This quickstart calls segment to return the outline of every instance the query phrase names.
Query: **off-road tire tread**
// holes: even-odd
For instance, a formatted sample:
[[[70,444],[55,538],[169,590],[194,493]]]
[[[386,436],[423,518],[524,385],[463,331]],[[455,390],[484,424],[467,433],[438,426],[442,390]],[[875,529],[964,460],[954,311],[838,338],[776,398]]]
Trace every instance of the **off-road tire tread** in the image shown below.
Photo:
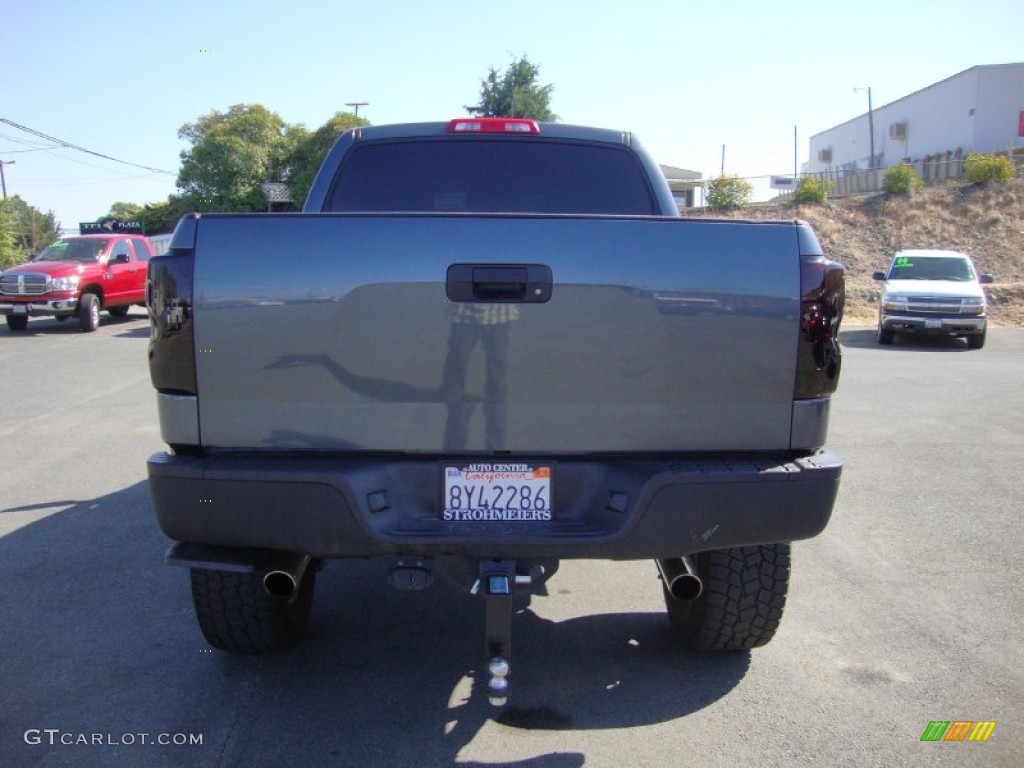
[[[191,588],[196,615],[203,634],[212,647],[238,654],[253,654],[274,653],[286,650],[295,644],[305,632],[309,620],[315,583],[316,567],[312,564],[304,574],[297,594],[291,601],[269,595],[264,591],[260,575],[191,568]]]
[[[738,651],[763,646],[773,638],[781,622],[785,604],[790,572],[790,543],[771,544],[710,551],[696,556],[697,570],[703,581],[704,590],[700,597],[689,603],[679,603],[665,591],[665,598],[671,625],[676,638],[686,647],[697,650]]]

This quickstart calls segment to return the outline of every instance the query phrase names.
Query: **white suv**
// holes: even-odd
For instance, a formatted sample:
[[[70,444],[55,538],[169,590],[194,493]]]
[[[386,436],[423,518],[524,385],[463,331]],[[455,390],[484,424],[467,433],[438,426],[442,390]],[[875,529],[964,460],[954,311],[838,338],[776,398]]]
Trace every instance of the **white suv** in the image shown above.
[[[900,250],[895,254],[887,272],[874,272],[873,279],[884,281],[878,323],[878,343],[891,344],[897,332],[964,336],[970,349],[981,349],[985,343],[987,301],[980,284],[994,282],[991,274],[978,275],[970,258],[956,250]]]

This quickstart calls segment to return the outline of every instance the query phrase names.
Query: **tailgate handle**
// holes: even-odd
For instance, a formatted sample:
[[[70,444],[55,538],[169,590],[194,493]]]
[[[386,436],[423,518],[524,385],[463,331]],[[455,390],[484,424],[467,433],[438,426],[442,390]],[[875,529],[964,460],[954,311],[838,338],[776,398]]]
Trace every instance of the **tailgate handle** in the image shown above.
[[[447,269],[446,292],[449,299],[456,302],[517,303],[543,303],[550,300],[552,292],[552,273],[550,267],[542,265],[480,264],[453,264]]]
[[[473,267],[473,292],[474,298],[482,300],[509,301],[523,301],[527,293],[527,269],[520,267]]]

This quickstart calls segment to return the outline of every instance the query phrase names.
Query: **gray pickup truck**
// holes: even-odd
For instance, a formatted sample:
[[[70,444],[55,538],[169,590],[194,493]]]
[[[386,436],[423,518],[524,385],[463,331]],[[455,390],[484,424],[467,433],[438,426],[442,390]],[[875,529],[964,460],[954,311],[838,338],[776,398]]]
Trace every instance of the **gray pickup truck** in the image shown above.
[[[159,526],[174,543],[166,560],[188,568],[200,629],[213,647],[241,654],[282,650],[298,639],[308,625],[317,569],[329,558],[387,558],[390,584],[401,589],[425,589],[438,575],[482,597],[489,697],[500,705],[508,693],[514,597],[541,593],[563,558],[653,559],[660,573],[671,629],[682,644],[695,649],[746,650],[770,641],[781,619],[789,576],[789,542],[818,535],[830,517],[841,474],[841,460],[824,449],[832,394],[841,372],[838,333],[844,295],[842,266],[826,258],[810,226],[800,221],[753,222],[681,218],[660,170],[630,133],[498,118],[352,129],[340,137],[326,158],[301,214],[197,214],[181,219],[167,253],[150,261],[148,295],[152,332],[149,356],[163,439],[170,448],[147,462],[152,499]]]

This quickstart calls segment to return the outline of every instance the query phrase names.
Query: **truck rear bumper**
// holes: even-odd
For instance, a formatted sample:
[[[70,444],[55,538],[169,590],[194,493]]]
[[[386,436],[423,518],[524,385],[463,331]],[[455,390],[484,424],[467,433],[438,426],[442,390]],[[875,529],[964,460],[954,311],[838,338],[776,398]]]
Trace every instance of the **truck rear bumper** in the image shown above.
[[[165,534],[176,541],[234,547],[255,547],[292,551],[324,558],[375,556],[389,554],[460,554],[478,557],[529,557],[631,559],[671,557],[712,549],[797,540],[816,536],[827,525],[836,496],[842,467],[838,456],[824,451],[807,458],[747,456],[622,459],[561,459],[544,461],[554,465],[553,520],[526,522],[446,522],[441,519],[442,460],[427,458],[269,456],[228,454],[203,457],[156,454],[148,460],[150,488],[157,521]]]

